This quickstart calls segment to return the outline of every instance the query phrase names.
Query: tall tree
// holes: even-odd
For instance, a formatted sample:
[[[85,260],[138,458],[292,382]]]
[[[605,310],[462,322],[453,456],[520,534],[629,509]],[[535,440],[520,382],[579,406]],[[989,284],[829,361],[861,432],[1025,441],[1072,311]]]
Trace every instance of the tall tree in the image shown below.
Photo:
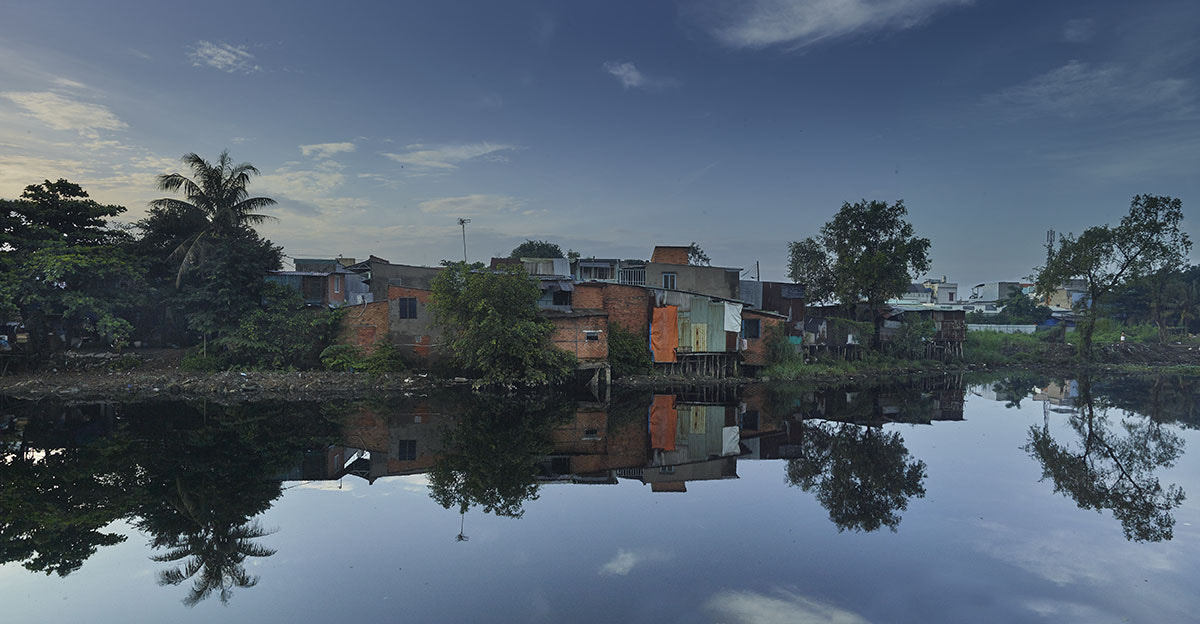
[[[1090,227],[1077,237],[1072,234],[1061,237],[1057,249],[1053,250],[1045,265],[1039,269],[1036,281],[1038,295],[1049,296],[1070,279],[1081,278],[1086,282],[1087,300],[1083,305],[1083,322],[1080,326],[1080,355],[1090,359],[1092,352],[1092,338],[1099,307],[1116,288],[1126,281],[1156,272],[1180,269],[1190,247],[1187,235],[1181,230],[1182,206],[1178,200],[1140,195],[1133,198],[1129,212],[1117,226],[1102,225]]]
[[[789,244],[789,276],[794,282],[806,284],[809,300],[817,302],[834,300],[845,306],[852,306],[865,300],[868,313],[878,326],[878,316],[885,301],[905,292],[913,279],[930,269],[929,239],[916,236],[913,227],[906,219],[907,211],[901,199],[893,203],[863,200],[854,204],[845,203],[836,215],[822,227],[818,235]]]
[[[435,321],[445,329],[451,351],[458,365],[476,374],[480,385],[514,386],[519,385],[533,386],[560,381],[571,371],[572,355],[553,346],[549,340],[554,327],[541,315],[536,303],[541,295],[539,288],[522,267],[508,267],[497,270],[479,270],[463,263],[452,263],[432,282],[432,305]]]
[[[202,228],[187,235],[173,253],[181,261],[175,285],[180,286],[184,272],[195,262],[203,238],[235,234],[272,218],[259,211],[275,204],[276,200],[266,197],[250,197],[247,189],[251,176],[259,174],[259,170],[247,162],[234,164],[226,150],[221,152],[215,163],[210,163],[194,153],[185,154],[181,159],[192,171],[192,179],[178,173],[161,175],[158,179],[158,189],[170,192],[182,191],[186,199],[162,198],[149,202],[152,207],[174,215],[175,220],[203,224]]]
[[[688,256],[689,264],[700,266],[709,266],[711,261],[709,257],[699,245],[693,240],[688,249]]]
[[[554,243],[543,240],[527,240],[514,248],[510,254],[510,258],[516,259],[525,258],[565,258],[564,254],[560,246]]]

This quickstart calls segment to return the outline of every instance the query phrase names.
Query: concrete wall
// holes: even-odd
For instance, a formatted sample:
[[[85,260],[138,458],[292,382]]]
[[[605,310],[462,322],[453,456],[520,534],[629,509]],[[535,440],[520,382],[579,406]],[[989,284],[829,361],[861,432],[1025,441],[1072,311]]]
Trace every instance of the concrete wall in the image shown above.
[[[739,270],[730,268],[668,264],[652,262],[646,265],[646,283],[648,287],[663,288],[663,273],[675,273],[677,277],[675,289],[713,296],[735,299],[740,299]]]
[[[387,298],[388,286],[398,280],[401,286],[429,290],[433,279],[445,269],[441,268],[393,264],[380,262],[370,262],[371,278],[370,290],[376,301],[381,301]]]
[[[391,342],[403,352],[410,355],[414,362],[428,364],[445,356],[445,349],[442,343],[442,333],[439,327],[432,322],[432,311],[429,305],[431,295],[431,291],[424,289],[391,285],[387,290],[389,325],[389,335]],[[416,299],[416,318],[400,318],[400,299],[411,298]]]

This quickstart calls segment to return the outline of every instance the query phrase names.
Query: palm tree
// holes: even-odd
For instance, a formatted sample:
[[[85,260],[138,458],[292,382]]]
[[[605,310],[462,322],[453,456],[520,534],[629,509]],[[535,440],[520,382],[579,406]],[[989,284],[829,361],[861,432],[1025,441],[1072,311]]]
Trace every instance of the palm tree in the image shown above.
[[[247,186],[252,175],[259,175],[259,170],[249,163],[234,164],[225,149],[214,165],[194,153],[185,154],[181,160],[193,171],[192,179],[178,173],[159,175],[157,182],[158,189],[174,193],[182,189],[186,199],[164,198],[151,201],[150,206],[183,214],[202,215],[206,224],[203,228],[187,236],[172,254],[171,258],[181,258],[176,284],[179,289],[184,272],[195,262],[203,238],[223,235],[253,226],[273,218],[258,211],[277,203],[273,199],[266,197],[248,197]]]

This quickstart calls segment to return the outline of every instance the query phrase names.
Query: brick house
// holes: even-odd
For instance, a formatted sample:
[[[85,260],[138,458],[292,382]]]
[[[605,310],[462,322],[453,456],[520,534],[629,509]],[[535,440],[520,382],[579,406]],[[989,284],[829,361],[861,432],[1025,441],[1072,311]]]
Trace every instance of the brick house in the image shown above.
[[[766,366],[769,362],[769,338],[777,333],[782,334],[777,328],[782,328],[788,319],[783,315],[767,311],[743,308],[742,313],[743,322],[742,331],[740,336],[743,341],[741,348],[742,362],[743,366],[756,368]]]
[[[582,362],[599,362],[606,361],[608,357],[608,316],[601,310],[591,310],[577,309],[570,312],[547,311],[543,314],[555,326],[551,336],[551,343],[557,348],[573,354]]]

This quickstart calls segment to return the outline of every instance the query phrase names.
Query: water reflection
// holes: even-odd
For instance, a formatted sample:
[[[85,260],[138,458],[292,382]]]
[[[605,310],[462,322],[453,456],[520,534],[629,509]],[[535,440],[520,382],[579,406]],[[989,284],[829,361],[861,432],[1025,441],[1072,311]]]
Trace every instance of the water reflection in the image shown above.
[[[1073,407],[1068,423],[1079,440],[1057,440],[1050,430],[1049,423],[1031,427],[1025,450],[1041,464],[1044,478],[1052,480],[1056,491],[1068,495],[1083,509],[1110,510],[1121,523],[1126,538],[1135,541],[1159,541],[1171,539],[1175,520],[1170,512],[1182,504],[1186,494],[1177,484],[1163,486],[1155,474],[1156,469],[1170,467],[1181,456],[1184,444],[1182,438],[1154,420],[1126,413],[1113,422],[1107,401],[1094,396],[1091,379],[1085,378],[1069,384],[1053,384],[1051,394],[1061,406],[1066,398]]]
[[[182,601],[190,606],[213,596],[223,602],[259,581],[247,569],[255,560],[276,554],[260,541],[272,531],[258,520],[284,492],[284,482],[360,479],[369,484],[389,475],[427,475],[429,497],[439,506],[460,512],[460,525],[445,535],[466,542],[468,511],[520,519],[545,487],[634,483],[667,497],[682,495],[699,482],[738,478],[739,462],[776,460],[796,496],[813,496],[840,532],[897,531],[911,502],[926,495],[927,465],[910,451],[897,425],[963,421],[965,392],[1015,408],[1042,407],[1041,423],[1029,429],[1024,451],[1041,466],[1044,479],[1085,509],[1112,511],[1130,541],[1158,541],[1172,538],[1173,514],[1185,497],[1179,485],[1161,483],[1157,473],[1183,455],[1183,442],[1171,425],[1198,426],[1194,379],[1054,380],[1030,374],[968,383],[954,376],[886,386],[816,389],[797,385],[688,387],[621,393],[604,402],[555,397],[501,399],[456,395],[337,405],[267,404],[230,407],[180,402],[74,405],[0,401],[3,450],[0,469],[0,563],[18,562],[31,571],[67,576],[99,550],[127,539],[111,525],[123,519],[146,536],[160,585],[188,587]]]
[[[258,581],[243,568],[246,557],[267,557],[274,553],[253,540],[268,534],[252,519],[269,508],[282,493],[281,476],[306,450],[325,447],[336,439],[336,424],[324,418],[315,406],[262,405],[226,408],[204,404],[166,402],[130,405],[110,403],[94,405],[22,404],[7,406],[11,430],[20,428],[19,437],[7,437],[4,461],[0,463],[0,499],[5,513],[0,528],[0,562],[19,561],[28,569],[65,576],[78,569],[99,547],[122,542],[125,537],[102,530],[113,522],[124,518],[148,535],[153,561],[180,564],[160,571],[159,584],[174,585],[193,580],[184,604],[192,605],[214,594],[226,603],[235,588],[251,587]]]

